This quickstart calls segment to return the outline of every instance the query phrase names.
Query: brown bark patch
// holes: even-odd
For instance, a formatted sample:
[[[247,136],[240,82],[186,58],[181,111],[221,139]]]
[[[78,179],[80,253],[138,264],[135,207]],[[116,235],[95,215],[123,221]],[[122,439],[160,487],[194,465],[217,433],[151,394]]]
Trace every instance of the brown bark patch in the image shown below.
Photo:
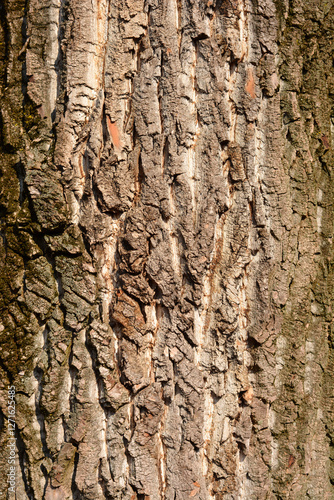
[[[328,149],[330,148],[330,143],[329,145],[328,137],[326,135],[322,135],[322,141],[325,148]]]
[[[294,464],[296,459],[294,459],[296,458],[292,455],[289,456],[288,467],[291,468]]]
[[[248,73],[248,78],[247,82],[245,86],[245,91],[253,98],[257,97],[256,96],[255,91],[255,82],[252,70],[249,70]]]
[[[110,135],[115,148],[121,148],[121,143],[120,141],[118,129],[115,122],[112,122],[109,117],[108,115],[107,117],[107,124]]]

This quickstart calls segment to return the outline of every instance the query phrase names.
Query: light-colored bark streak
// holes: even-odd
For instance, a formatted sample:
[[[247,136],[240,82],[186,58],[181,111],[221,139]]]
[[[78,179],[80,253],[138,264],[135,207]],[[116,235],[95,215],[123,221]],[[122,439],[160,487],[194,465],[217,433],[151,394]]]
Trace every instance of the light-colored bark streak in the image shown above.
[[[149,332],[146,336],[147,348],[145,352],[145,356],[147,360],[147,369],[148,367],[147,379],[152,383],[156,382],[155,381],[154,364],[153,359],[153,355],[156,338],[157,333],[159,326],[157,315],[157,308],[156,304],[145,307],[146,318],[147,320],[147,325]]]
[[[174,222],[176,213],[173,190],[173,185],[171,184],[169,188],[169,202],[170,206],[171,216],[165,224],[166,224],[170,244],[173,269],[176,274],[178,278],[182,278],[182,271],[179,246],[178,237]]]
[[[58,94],[58,76],[56,68],[56,62],[59,55],[59,44],[58,40],[60,35],[59,31],[60,27],[59,19],[61,7],[61,0],[57,0],[48,11],[50,17],[49,21],[50,33],[50,47],[47,51],[46,49],[47,59],[46,63],[48,67],[50,86],[48,94],[49,98],[49,106],[46,110],[46,116],[50,118],[54,111]]]
[[[244,0],[238,0],[239,12],[239,20],[240,42],[240,54],[239,58],[241,62],[248,54],[248,33],[245,8],[245,4]]]
[[[231,65],[228,65],[228,70],[229,75],[228,80],[228,94],[229,98],[230,116],[231,125],[229,129],[229,137],[230,141],[235,141],[236,136],[237,116],[236,109],[236,105],[234,101],[232,96],[234,91],[237,77],[237,73],[236,69],[232,74]]]
[[[323,209],[322,207],[318,205],[317,208],[317,230],[319,234],[321,231],[322,219],[323,213]],[[322,201],[323,195],[323,191],[320,189],[318,189],[317,200],[319,205]]]
[[[85,172],[80,167],[85,150],[84,143],[78,139],[78,133],[89,120],[94,105],[104,81],[103,71],[107,38],[107,32],[108,2],[105,1],[91,4],[87,0],[86,5],[82,5],[79,12],[73,8],[74,26],[80,26],[82,36],[79,43],[69,47],[67,53],[68,70],[67,75],[67,86],[68,100],[66,112],[62,121],[64,129],[64,142],[61,146],[60,160],[66,169],[73,169],[73,194],[69,194],[69,203],[72,208],[73,223],[77,224],[80,219],[80,199],[82,198],[85,181]],[[93,52],[87,49],[93,44]]]
[[[167,461],[166,448],[163,442],[162,434],[164,431],[164,427],[168,411],[167,405],[164,409],[164,414],[162,418],[157,435],[158,445],[159,467],[160,481],[161,485],[159,493],[160,500],[165,500],[166,496],[166,488],[167,484],[166,482],[167,476],[166,463]]]
[[[198,367],[201,372],[203,370],[202,361],[202,353],[209,331],[212,312],[211,307],[217,293],[216,267],[216,263],[220,258],[223,235],[223,218],[217,220],[215,227],[213,250],[210,260],[209,269],[206,276],[204,277],[203,284],[200,309],[194,308],[194,334],[198,344],[195,350],[194,358],[194,362]],[[201,450],[202,472],[204,477],[210,478],[211,451],[210,453],[212,435],[214,423],[214,417],[215,411],[209,378],[206,383],[204,389],[204,407],[203,430],[203,447]],[[215,496],[211,493],[211,487],[209,486],[207,494],[209,500],[214,500]]]
[[[178,49],[180,53],[180,51],[182,40],[182,25],[181,27],[182,19],[182,0],[175,0],[175,24],[178,40]]]
[[[198,146],[198,139],[201,133],[199,120],[198,119],[198,98],[196,86],[196,71],[198,55],[198,44],[196,41],[193,47],[192,45],[193,58],[191,66],[191,118],[195,123],[193,142],[188,149],[188,153],[185,159],[186,170],[188,174],[189,188],[190,188],[192,204],[194,226],[196,227],[196,223],[198,215],[197,206],[197,198],[198,194],[197,190],[198,182],[198,175],[196,161]]]
[[[188,153],[185,157],[185,163],[188,175],[188,179],[191,196],[192,209],[193,213],[194,225],[196,225],[196,218],[197,213],[196,206],[197,206],[196,199],[196,194],[197,196],[196,189],[196,152],[193,148],[189,148]]]

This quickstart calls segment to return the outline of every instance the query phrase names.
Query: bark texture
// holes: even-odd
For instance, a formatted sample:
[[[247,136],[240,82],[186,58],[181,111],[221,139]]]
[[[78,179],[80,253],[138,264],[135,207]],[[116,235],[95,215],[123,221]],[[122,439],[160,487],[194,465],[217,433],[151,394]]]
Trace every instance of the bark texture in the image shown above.
[[[0,322],[1,450],[8,444],[6,387],[16,385],[17,461],[16,499],[20,500],[101,499],[134,500],[334,499],[333,315],[334,279],[333,233],[334,61],[334,6],[326,0],[2,0],[0,7],[1,175]],[[0,480],[1,498],[8,498],[5,473]],[[0,452],[1,470],[6,471],[7,451]]]

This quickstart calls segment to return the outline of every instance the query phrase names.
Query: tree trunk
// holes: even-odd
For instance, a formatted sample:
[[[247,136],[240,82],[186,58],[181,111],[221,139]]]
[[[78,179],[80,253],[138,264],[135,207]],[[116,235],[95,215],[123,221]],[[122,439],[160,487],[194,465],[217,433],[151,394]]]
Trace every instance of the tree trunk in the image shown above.
[[[334,60],[334,7],[324,0],[2,0],[0,41],[1,129],[1,320],[0,325],[1,347],[1,498],[32,499],[137,500],[328,499],[334,498],[333,314],[334,284],[333,232]],[[16,443],[14,466],[10,465],[12,442]]]

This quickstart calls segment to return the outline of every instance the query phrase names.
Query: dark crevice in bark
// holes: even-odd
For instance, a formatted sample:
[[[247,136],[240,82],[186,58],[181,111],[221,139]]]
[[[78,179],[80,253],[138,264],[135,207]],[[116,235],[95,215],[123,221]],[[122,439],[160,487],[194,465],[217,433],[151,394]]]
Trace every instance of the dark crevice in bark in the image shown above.
[[[30,471],[27,467],[28,462],[27,449],[19,430],[16,425],[16,445],[18,450],[19,460],[22,478],[24,484],[25,492],[29,499],[30,500],[35,500],[34,494],[30,484]]]
[[[76,482],[76,478],[77,468],[79,460],[79,455],[78,451],[76,451],[74,461],[74,468],[72,478],[71,489],[73,497],[73,500],[79,500],[82,498],[82,494],[81,493],[77,487]]]
[[[34,371],[34,376],[37,381],[38,385],[35,397],[35,410],[36,418],[40,427],[40,434],[44,457],[52,458],[50,452],[48,449],[46,440],[45,419],[43,412],[40,407],[40,403],[42,395],[43,389],[43,379],[44,373],[42,369],[37,366]]]
[[[43,492],[42,500],[45,500],[46,491],[50,481],[49,474],[47,470],[43,464],[40,467],[45,479],[45,484]]]

